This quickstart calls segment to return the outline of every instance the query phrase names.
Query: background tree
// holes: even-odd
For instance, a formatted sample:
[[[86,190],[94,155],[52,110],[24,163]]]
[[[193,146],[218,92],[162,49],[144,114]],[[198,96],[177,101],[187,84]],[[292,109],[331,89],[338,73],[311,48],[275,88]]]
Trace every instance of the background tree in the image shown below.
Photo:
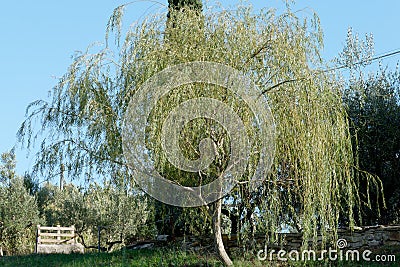
[[[350,27],[343,52],[340,54],[339,63],[348,67],[349,77],[343,94],[345,103],[351,122],[351,130],[355,155],[358,159],[360,168],[380,178],[382,184],[387,206],[383,200],[381,190],[375,187],[371,191],[366,180],[361,184],[360,189],[363,202],[361,213],[361,223],[368,225],[396,223],[400,220],[398,211],[400,206],[399,181],[398,176],[400,172],[400,111],[399,84],[400,78],[398,70],[390,71],[379,65],[379,69],[373,74],[367,67],[373,54],[373,39],[371,34],[363,40],[353,33]],[[369,201],[368,195],[376,201]],[[381,209],[380,213],[375,211]]]
[[[33,252],[35,236],[36,225],[40,223],[38,211],[34,196],[30,195],[27,189],[24,185],[24,179],[15,173],[15,169],[16,163],[14,151],[12,149],[10,152],[2,153],[1,157],[0,174],[0,250],[4,250],[8,255],[28,253]]]
[[[101,249],[105,251],[109,251],[127,245],[131,242],[155,235],[154,228],[154,220],[152,210],[144,196],[136,195],[130,190],[126,188],[119,188],[107,182],[103,187],[94,182],[86,189],[77,187],[72,184],[67,184],[62,191],[56,186],[48,183],[38,192],[38,197],[43,216],[47,225],[74,225],[78,236],[86,249],[98,249],[98,230],[100,229],[102,237],[100,241]]]
[[[398,178],[400,171],[400,162],[399,158],[400,144],[400,110],[398,94],[400,77],[397,72],[392,72],[380,69],[375,75],[355,83],[351,85],[352,89],[361,94],[356,94],[348,100],[350,114],[353,124],[353,129],[356,134],[357,150],[360,166],[364,170],[379,177],[382,183],[387,207],[381,210],[380,214],[375,212],[379,207],[385,207],[385,204],[379,196],[382,193],[378,190],[373,190],[370,195],[377,200],[369,206],[364,206],[362,217],[362,222],[367,225],[386,224],[394,223],[399,220],[398,213],[400,205],[400,182]],[[368,192],[365,183],[362,190],[364,196]]]
[[[100,226],[102,231],[102,243],[108,252],[115,244],[117,248],[131,244],[132,242],[148,238],[154,238],[157,233],[155,228],[154,219],[153,203],[142,193],[138,194],[135,191],[136,189],[125,184],[114,185],[106,182],[103,187],[96,184],[91,185],[85,194],[86,202],[91,213],[92,220],[90,224],[92,233],[98,230],[92,226]]]

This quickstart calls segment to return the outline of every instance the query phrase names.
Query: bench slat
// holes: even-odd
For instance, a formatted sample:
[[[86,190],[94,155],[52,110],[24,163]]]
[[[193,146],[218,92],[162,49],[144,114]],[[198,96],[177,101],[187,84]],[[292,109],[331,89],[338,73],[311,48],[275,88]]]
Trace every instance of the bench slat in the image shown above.
[[[73,231],[76,229],[73,227],[52,227],[40,226],[40,228],[38,229],[42,230],[57,231],[59,230],[64,231]]]
[[[65,239],[61,240],[53,239],[41,239],[39,244],[49,243],[53,243],[68,244],[68,242],[73,242],[73,239]]]
[[[59,233],[61,234],[55,233],[40,233],[40,236],[55,237],[75,237],[75,234],[69,233]]]

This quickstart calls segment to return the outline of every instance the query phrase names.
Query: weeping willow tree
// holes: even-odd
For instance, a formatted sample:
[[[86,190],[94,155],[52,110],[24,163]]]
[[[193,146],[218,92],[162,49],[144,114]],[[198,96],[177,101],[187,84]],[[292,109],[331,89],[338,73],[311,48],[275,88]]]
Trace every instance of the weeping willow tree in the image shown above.
[[[161,126],[167,115],[175,107],[187,99],[205,96],[215,98],[230,105],[243,121],[246,133],[251,139],[250,158],[239,184],[228,196],[202,208],[205,217],[213,225],[217,249],[226,265],[233,264],[224,249],[221,237],[221,215],[223,203],[229,204],[228,212],[237,213],[231,218],[248,218],[246,222],[237,227],[237,232],[246,237],[257,232],[265,233],[267,242],[274,242],[276,232],[285,224],[296,225],[304,233],[305,240],[316,239],[317,233],[322,234],[324,243],[335,233],[340,215],[346,217],[349,225],[353,225],[353,208],[358,202],[354,163],[346,113],[342,105],[339,86],[333,77],[319,70],[323,65],[319,55],[322,44],[322,36],[317,15],[309,19],[300,19],[289,9],[280,16],[272,9],[254,13],[251,7],[242,5],[231,11],[206,9],[201,14],[195,9],[170,8],[168,17],[164,14],[154,14],[135,24],[122,37],[121,24],[124,6],[117,8],[109,21],[107,35],[114,31],[118,50],[115,56],[109,48],[93,53],[87,52],[76,56],[68,71],[51,92],[52,102],[39,101],[32,103],[28,108],[26,121],[22,125],[19,132],[20,139],[30,147],[37,134],[32,123],[39,118],[41,126],[39,133],[44,133],[46,137],[42,142],[34,170],[37,174],[55,175],[63,163],[70,176],[84,177],[89,181],[95,177],[132,179],[122,148],[122,120],[129,103],[140,86],[154,75],[167,68],[178,64],[197,61],[208,61],[227,65],[242,72],[260,87],[259,96],[267,99],[275,119],[276,145],[271,171],[262,178],[264,182],[254,192],[247,183],[253,175],[260,156],[259,151],[263,145],[258,130],[252,123],[255,116],[237,95],[229,93],[226,88],[200,83],[175,88],[162,98],[150,115],[146,135],[146,145],[160,173],[177,183],[188,186],[198,186],[214,180],[224,169],[229,156],[229,135],[212,120],[198,119],[183,127],[179,141],[181,152],[189,159],[199,158],[199,142],[205,137],[211,138],[216,146],[217,156],[207,170],[196,173],[184,172],[171,165],[162,150],[160,139]]]

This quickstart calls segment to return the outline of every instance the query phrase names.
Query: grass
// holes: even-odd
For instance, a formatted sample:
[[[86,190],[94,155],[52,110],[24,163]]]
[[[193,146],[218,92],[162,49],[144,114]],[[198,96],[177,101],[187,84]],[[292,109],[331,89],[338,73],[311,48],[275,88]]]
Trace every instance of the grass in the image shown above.
[[[190,252],[184,252],[179,250],[168,248],[161,248],[157,249],[125,250],[108,253],[97,253],[77,254],[63,255],[59,254],[41,255],[12,256],[0,258],[0,266],[10,266],[49,267],[60,267],[103,266],[141,266],[164,266],[168,267],[177,266],[185,267],[216,266],[223,266],[221,262],[214,256],[210,255],[201,255]],[[260,261],[253,257],[249,257],[246,259],[238,259],[234,260],[234,265],[246,267],[249,266],[282,266],[286,267],[309,266],[323,266],[323,262],[278,262]],[[391,254],[396,254],[396,262],[388,262],[384,263],[360,261],[360,262],[351,261],[345,262],[327,262],[325,266],[351,267],[364,266],[368,267],[389,266],[394,267],[399,266],[400,254],[398,248],[393,251],[385,251],[386,255]]]
[[[172,250],[170,249],[158,249],[152,250],[144,249],[142,250],[125,250],[108,253],[98,253],[76,254],[63,255],[59,254],[39,255],[34,254],[23,256],[13,256],[0,258],[0,266],[6,266],[13,267],[18,266],[41,267],[62,267],[101,266],[114,266],[118,267],[127,266],[181,266],[193,267],[198,266],[221,266],[221,263],[217,259],[210,256],[202,256],[192,253]]]

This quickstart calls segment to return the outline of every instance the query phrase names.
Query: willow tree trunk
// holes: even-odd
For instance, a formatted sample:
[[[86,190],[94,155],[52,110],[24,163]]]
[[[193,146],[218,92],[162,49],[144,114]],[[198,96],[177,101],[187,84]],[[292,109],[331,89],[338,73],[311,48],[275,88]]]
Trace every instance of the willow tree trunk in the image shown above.
[[[214,238],[214,242],[216,250],[224,264],[228,266],[232,266],[233,264],[231,260],[225,250],[222,238],[221,225],[221,220],[222,198],[213,204],[215,208],[212,215],[213,221],[212,219]],[[169,8],[167,23],[167,33],[169,28],[175,28],[176,26],[174,19],[171,13],[172,11],[176,11],[183,12],[186,10],[194,10],[199,16],[199,24],[203,23],[201,18],[202,10],[202,0],[168,0]],[[182,38],[189,38],[191,37],[183,34]]]
[[[214,242],[215,248],[224,264],[228,266],[232,266],[233,264],[227,253],[226,253],[224,245],[222,241],[221,221],[222,198],[213,204],[215,208],[212,215],[212,220],[214,236]],[[168,33],[168,28],[174,28],[177,26],[174,21],[172,14],[172,12],[184,12],[187,10],[197,11],[196,12],[199,16],[199,21],[200,27],[203,22],[201,17],[203,8],[201,0],[168,0],[168,8],[167,31]],[[182,38],[191,38],[185,35],[183,35],[185,36]]]
[[[221,218],[222,202],[222,198],[221,198],[214,203],[215,207],[214,212],[212,219],[213,226],[214,240],[215,248],[224,264],[227,266],[232,266],[233,264],[226,251],[223,243],[221,227]]]

